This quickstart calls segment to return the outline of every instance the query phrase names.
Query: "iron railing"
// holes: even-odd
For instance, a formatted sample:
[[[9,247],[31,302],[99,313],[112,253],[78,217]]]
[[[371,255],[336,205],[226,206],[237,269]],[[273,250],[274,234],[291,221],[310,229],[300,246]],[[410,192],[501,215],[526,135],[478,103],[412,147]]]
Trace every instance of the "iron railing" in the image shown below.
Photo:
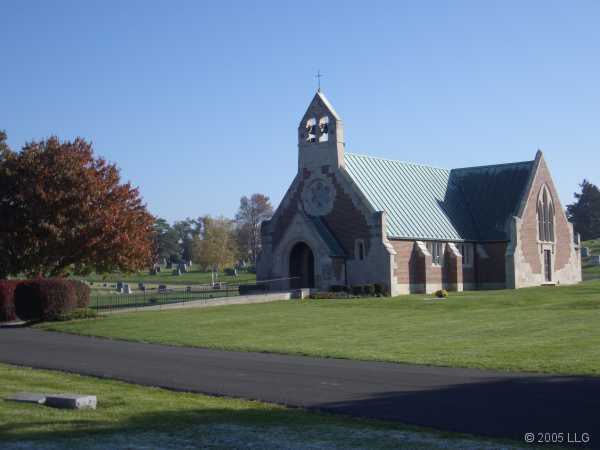
[[[107,311],[128,308],[141,308],[151,306],[165,305],[179,303],[184,303],[194,301],[201,301],[208,302],[226,297],[239,296],[239,291],[237,286],[228,286],[220,289],[167,289],[159,291],[157,289],[127,294],[120,293],[100,294],[92,295],[90,302],[90,308],[100,311]]]

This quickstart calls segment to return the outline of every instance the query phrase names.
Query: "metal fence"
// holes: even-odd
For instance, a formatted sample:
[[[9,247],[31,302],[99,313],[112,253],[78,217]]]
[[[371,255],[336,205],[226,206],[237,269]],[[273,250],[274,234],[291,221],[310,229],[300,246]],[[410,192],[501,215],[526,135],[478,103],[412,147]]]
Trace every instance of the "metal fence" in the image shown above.
[[[157,290],[149,290],[128,294],[119,293],[101,294],[92,295],[90,302],[90,308],[100,311],[107,311],[128,308],[141,308],[151,306],[164,305],[178,303],[184,303],[194,301],[203,301],[208,302],[226,297],[239,296],[239,290],[238,286],[228,286],[220,289],[188,289],[182,290],[168,289],[159,291]]]

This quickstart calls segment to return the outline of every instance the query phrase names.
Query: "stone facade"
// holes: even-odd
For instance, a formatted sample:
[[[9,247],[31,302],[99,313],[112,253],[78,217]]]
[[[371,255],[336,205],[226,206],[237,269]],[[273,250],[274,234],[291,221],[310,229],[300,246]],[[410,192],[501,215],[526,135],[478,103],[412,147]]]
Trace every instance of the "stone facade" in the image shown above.
[[[257,263],[258,280],[271,280],[272,287],[285,289],[293,287],[328,289],[337,286],[380,284],[393,295],[421,292],[431,293],[439,289],[453,290],[515,288],[547,283],[548,259],[551,254],[550,283],[574,283],[582,280],[578,244],[564,213],[543,156],[538,152],[520,205],[515,205],[516,214],[507,221],[505,228],[508,239],[493,241],[440,240],[435,244],[428,238],[400,238],[388,235],[386,211],[377,211],[345,167],[345,149],[343,122],[322,93],[318,91],[298,126],[298,172],[271,220],[264,222],[261,229],[263,248]],[[553,242],[543,241],[539,238],[538,205],[542,188],[553,203]],[[300,260],[294,260],[299,245],[309,249]],[[315,271],[306,278],[301,271]],[[303,287],[297,283],[312,284]]]

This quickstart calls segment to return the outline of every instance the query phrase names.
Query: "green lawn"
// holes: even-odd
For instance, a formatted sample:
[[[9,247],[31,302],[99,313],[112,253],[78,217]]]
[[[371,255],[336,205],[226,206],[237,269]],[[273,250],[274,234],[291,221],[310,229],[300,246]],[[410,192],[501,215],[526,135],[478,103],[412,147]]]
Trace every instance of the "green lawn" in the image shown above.
[[[266,449],[337,448],[341,449],[368,448],[381,449],[412,448],[498,448],[499,441],[485,440],[448,433],[442,433],[378,421],[354,419],[324,414],[310,413],[300,410],[256,402],[169,391],[119,382],[50,371],[22,368],[0,364],[0,446],[6,450],[33,450],[84,449],[103,450],[109,448],[145,449],[158,448],[178,450],[184,448],[209,448],[214,449],[257,448]],[[58,410],[43,406],[5,401],[4,396],[21,391],[51,393],[72,392],[93,394],[98,396],[98,410]]]
[[[423,295],[370,299],[284,301],[264,304],[236,305],[203,309],[192,309],[121,314],[95,320],[42,324],[43,328],[60,331],[122,339],[234,350],[258,351],[346,358],[521,371],[600,375],[600,281],[591,281],[575,286],[529,288],[520,290],[478,291],[451,294],[449,299],[439,300]]]

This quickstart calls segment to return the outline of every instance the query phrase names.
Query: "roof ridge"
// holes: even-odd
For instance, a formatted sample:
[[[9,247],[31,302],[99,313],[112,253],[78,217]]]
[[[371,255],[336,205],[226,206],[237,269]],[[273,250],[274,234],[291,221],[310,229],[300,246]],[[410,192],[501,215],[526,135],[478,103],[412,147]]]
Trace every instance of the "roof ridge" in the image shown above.
[[[412,165],[415,166],[424,167],[433,169],[442,170],[449,172],[454,169],[451,169],[440,167],[418,163],[413,162],[394,159],[368,155],[350,152],[345,152],[346,156],[352,156],[363,157],[373,159],[377,159],[386,161]]]
[[[497,167],[512,166],[524,164],[530,164],[534,162],[533,160],[528,160],[526,161],[521,161],[504,163],[484,165],[478,166],[471,166],[456,168],[451,169],[451,171],[474,169],[496,168]]]

